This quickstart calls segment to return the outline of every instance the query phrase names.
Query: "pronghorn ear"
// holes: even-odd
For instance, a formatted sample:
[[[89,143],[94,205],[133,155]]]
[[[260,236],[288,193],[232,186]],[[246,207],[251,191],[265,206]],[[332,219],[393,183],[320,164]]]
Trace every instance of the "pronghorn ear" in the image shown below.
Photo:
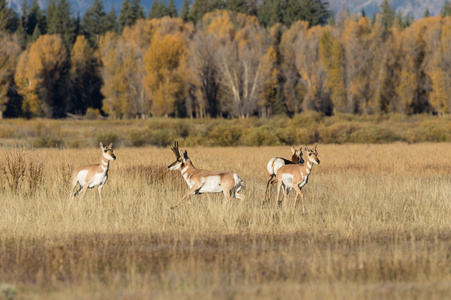
[[[292,144],[291,148],[292,154],[295,154],[296,152],[296,150],[294,146]]]
[[[113,143],[109,143],[111,144],[107,147],[109,148],[113,148]]]
[[[305,147],[305,151],[308,152],[308,148],[306,144],[304,147]]]
[[[103,148],[103,143],[101,141],[99,145],[102,150]]]

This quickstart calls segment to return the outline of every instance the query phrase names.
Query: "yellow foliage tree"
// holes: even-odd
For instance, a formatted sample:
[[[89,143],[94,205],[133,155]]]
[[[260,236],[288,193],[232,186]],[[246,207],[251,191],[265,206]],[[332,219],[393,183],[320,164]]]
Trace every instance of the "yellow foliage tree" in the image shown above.
[[[261,117],[267,117],[269,113],[268,109],[271,103],[275,101],[277,86],[278,88],[278,79],[280,72],[277,65],[277,53],[272,45],[270,46],[267,52],[263,57],[260,69],[262,84],[260,88],[260,99],[259,106],[261,109]]]
[[[144,58],[146,73],[143,82],[148,93],[152,101],[151,111],[153,115],[162,116],[167,116],[176,112],[176,102],[183,99],[186,96],[187,78],[186,66],[185,66],[188,54],[185,36],[182,33],[178,32],[173,34],[168,34],[162,37],[158,34],[153,38],[149,48]]]
[[[22,111],[33,116],[40,116],[53,117],[54,110],[59,108],[55,106],[54,92],[55,86],[61,78],[62,67],[67,63],[67,52],[61,37],[54,35],[41,35],[38,39],[31,47],[28,51],[24,51],[20,57],[15,76],[15,81],[18,87],[18,91],[24,98],[22,105]]]
[[[0,33],[0,120],[3,116],[3,112],[6,108],[6,104],[9,102],[8,95],[8,91],[13,82],[14,78],[14,74],[19,57],[21,49],[18,43],[14,37],[6,33]]]

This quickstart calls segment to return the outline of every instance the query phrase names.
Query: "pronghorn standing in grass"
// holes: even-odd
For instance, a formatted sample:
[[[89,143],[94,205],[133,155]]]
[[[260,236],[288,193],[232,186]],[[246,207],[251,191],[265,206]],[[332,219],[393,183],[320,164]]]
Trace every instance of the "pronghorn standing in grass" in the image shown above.
[[[173,209],[176,207],[186,198],[192,194],[213,193],[223,192],[226,199],[228,202],[232,197],[244,200],[244,196],[238,193],[241,190],[243,183],[242,179],[236,174],[232,172],[219,172],[196,169],[189,158],[186,150],[179,152],[178,145],[177,141],[171,149],[176,157],[176,161],[167,167],[170,170],[180,170],[183,177],[190,188],[176,205],[170,208]]]
[[[106,182],[108,178],[109,162],[113,161],[117,158],[113,153],[113,146],[112,142],[108,147],[103,147],[103,143],[100,143],[100,148],[102,151],[102,155],[100,164],[94,164],[80,167],[73,171],[72,176],[72,187],[70,195],[71,203],[75,197],[83,190],[82,199],[83,199],[88,188],[98,187],[99,197],[102,202],[102,187]],[[79,183],[79,189],[73,194],[75,188]]]
[[[294,188],[297,193],[294,200],[294,204],[293,209],[296,205],[296,201],[299,194],[301,197],[303,212],[305,212],[303,194],[301,190],[308,182],[308,178],[312,170],[313,164],[319,164],[317,146],[312,150],[308,149],[305,145],[305,150],[307,154],[307,160],[305,164],[288,164],[281,167],[278,171],[276,177],[278,181],[277,194],[277,201],[280,205],[279,196],[281,187],[284,186],[287,190],[287,195],[290,190]]]
[[[304,163],[302,156],[302,145],[300,149],[300,151],[296,150],[294,146],[291,146],[292,156],[291,161],[287,159],[279,157],[274,157],[270,159],[267,165],[267,170],[269,174],[269,178],[267,182],[265,193],[265,199],[269,190],[269,195],[270,193],[271,187],[276,181],[277,183],[276,175],[278,170],[283,166],[289,164],[297,164]]]

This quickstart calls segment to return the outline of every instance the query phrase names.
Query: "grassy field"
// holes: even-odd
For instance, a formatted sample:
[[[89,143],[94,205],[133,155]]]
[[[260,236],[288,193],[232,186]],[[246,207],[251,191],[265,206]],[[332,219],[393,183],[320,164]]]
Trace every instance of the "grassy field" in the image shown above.
[[[285,206],[276,206],[274,190],[270,202],[264,202],[267,160],[274,156],[290,157],[289,146],[217,148],[189,147],[188,152],[196,167],[214,170],[234,170],[244,181],[243,193],[248,197],[243,203],[237,200],[225,205],[222,194],[197,195],[174,210],[170,210],[188,188],[179,172],[169,172],[166,167],[175,159],[169,148],[116,148],[117,161],[111,163],[109,180],[103,190],[104,203],[99,203],[97,190],[89,190],[83,202],[78,196],[69,209],[69,174],[74,167],[101,161],[99,148],[77,149],[4,149],[0,151],[1,167],[0,194],[0,298],[32,299],[299,299],[443,299],[451,295],[451,145],[446,143],[432,144],[412,144],[396,143],[385,145],[318,145],[320,164],[314,166],[304,193],[306,213],[302,214],[301,206],[291,210],[294,192],[290,193]],[[21,174],[16,184],[12,175],[15,171]]]

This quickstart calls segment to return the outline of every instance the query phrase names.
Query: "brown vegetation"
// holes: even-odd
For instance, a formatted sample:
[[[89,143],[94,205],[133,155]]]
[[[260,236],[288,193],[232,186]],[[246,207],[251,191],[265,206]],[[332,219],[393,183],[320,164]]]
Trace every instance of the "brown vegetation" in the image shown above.
[[[291,154],[288,147],[188,148],[193,159],[200,168],[237,171],[244,180],[245,204],[236,201],[224,206],[222,194],[193,195],[193,204],[184,203],[175,210],[169,209],[187,189],[180,173],[166,171],[167,166],[173,159],[170,148],[118,148],[115,152],[117,159],[110,169],[110,177],[104,189],[104,202],[100,204],[96,193],[87,193],[84,202],[77,198],[68,210],[68,179],[72,166],[97,162],[99,149],[70,150],[52,149],[28,150],[24,163],[44,160],[42,182],[31,195],[26,180],[19,182],[17,192],[10,189],[3,176],[0,182],[0,285],[6,290],[17,292],[19,298],[36,299],[115,298],[123,299],[224,298],[231,299],[254,298],[273,299],[277,297],[329,299],[396,299],[400,298],[441,299],[449,295],[451,274],[449,258],[451,238],[449,234],[451,153],[448,144],[420,144],[410,145],[400,143],[385,145],[318,145],[321,162],[312,173],[305,191],[306,214],[299,207],[293,212],[290,205],[295,193],[290,193],[286,207],[277,208],[274,191],[270,202],[263,203],[267,160],[271,157]],[[6,158],[14,150],[3,149],[1,155],[3,164]]]

